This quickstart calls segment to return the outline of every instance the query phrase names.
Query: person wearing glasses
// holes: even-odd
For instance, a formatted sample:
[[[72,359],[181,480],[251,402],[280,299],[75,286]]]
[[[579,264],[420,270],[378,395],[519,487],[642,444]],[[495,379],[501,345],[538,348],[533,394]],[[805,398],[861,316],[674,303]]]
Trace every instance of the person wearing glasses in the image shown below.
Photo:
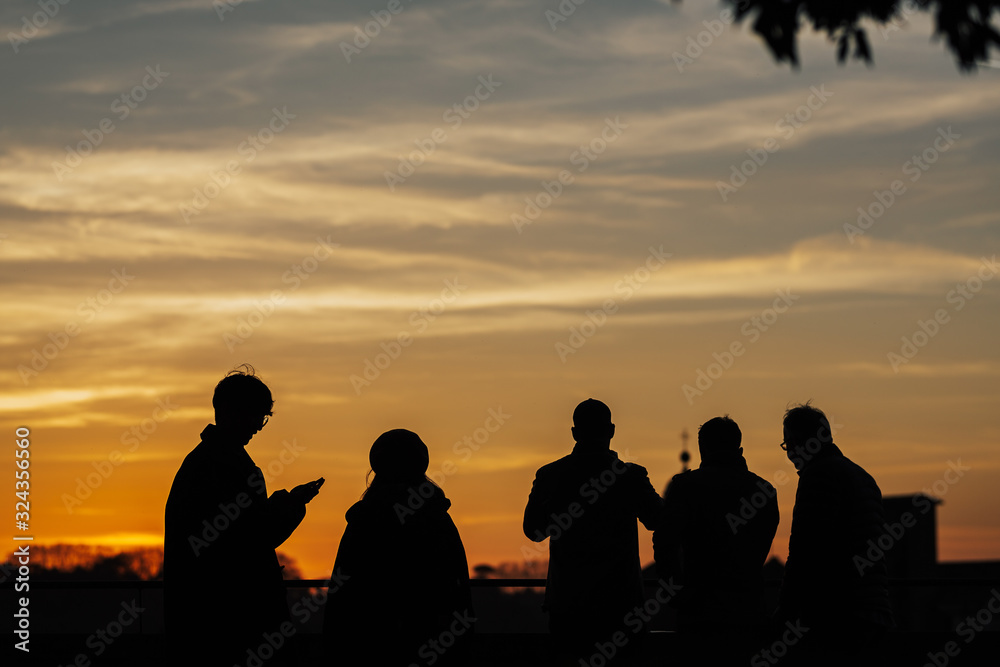
[[[789,408],[784,415],[782,448],[797,470],[799,478],[794,505],[789,545],[776,620],[800,634],[806,651],[825,658],[842,658],[845,653],[857,652],[871,646],[894,622],[888,595],[885,559],[870,561],[864,557],[871,541],[878,541],[883,534],[885,522],[881,492],[875,480],[863,468],[847,458],[833,440],[831,427],[825,414],[808,403]]]
[[[216,420],[202,431],[200,444],[186,456],[172,483],[165,510],[164,563],[164,622],[174,664],[243,665],[251,654],[274,651],[274,636],[283,636],[290,623],[282,574],[275,549],[289,537],[305,516],[305,506],[318,492],[324,478],[295,487],[292,491],[280,490],[268,496],[263,473],[244,448],[267,423],[274,404],[271,392],[248,364],[227,374],[216,386],[213,399]],[[290,641],[282,641],[280,649],[267,664],[284,665],[290,660]]]

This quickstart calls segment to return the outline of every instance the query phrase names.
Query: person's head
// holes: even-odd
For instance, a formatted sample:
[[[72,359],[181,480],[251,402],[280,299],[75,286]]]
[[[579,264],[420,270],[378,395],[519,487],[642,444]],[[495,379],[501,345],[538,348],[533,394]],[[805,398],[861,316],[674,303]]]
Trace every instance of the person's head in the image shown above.
[[[713,418],[701,425],[698,432],[698,445],[702,462],[710,463],[734,458],[742,455],[743,451],[741,445],[742,434],[736,422],[727,415],[720,417]]]
[[[370,470],[369,475],[374,474],[361,498],[367,498],[370,492],[397,500],[393,508],[400,523],[405,523],[407,518],[424,507],[427,501],[432,501],[432,506],[440,507],[440,501],[447,501],[443,491],[426,473],[429,465],[429,453],[427,447],[416,433],[405,429],[394,429],[381,434],[373,444],[369,454]]]
[[[833,443],[832,432],[828,419],[822,411],[814,407],[808,402],[793,406],[786,411],[783,422],[783,441],[782,446],[787,456],[797,469],[801,469],[811,458],[823,451],[826,446]]]
[[[394,429],[381,434],[372,445],[369,456],[370,465],[379,483],[401,483],[410,484],[423,482],[426,478],[426,473],[429,463],[429,455],[427,447],[416,433],[405,429]]]
[[[573,415],[573,421],[574,425],[571,430],[575,442],[585,446],[594,447],[609,447],[615,431],[615,426],[611,420],[611,412],[608,406],[600,401],[590,398],[580,403],[575,409]]]
[[[274,402],[270,391],[249,364],[244,364],[226,375],[216,386],[213,397],[216,425],[228,431],[245,444],[261,429],[271,415]]]

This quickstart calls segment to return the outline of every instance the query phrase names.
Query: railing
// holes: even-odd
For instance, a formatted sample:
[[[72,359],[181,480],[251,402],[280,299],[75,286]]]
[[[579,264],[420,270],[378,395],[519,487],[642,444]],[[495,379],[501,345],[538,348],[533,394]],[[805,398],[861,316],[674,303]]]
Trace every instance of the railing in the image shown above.
[[[100,657],[102,667],[115,664],[166,667],[162,611],[163,581],[44,581],[32,579],[30,585],[33,658],[44,660],[36,664],[69,665],[97,658],[95,646],[103,647],[93,634],[115,622],[125,605],[135,604],[144,611],[125,627],[118,627],[114,646]],[[547,581],[539,578],[479,578],[471,580],[477,615],[477,651],[490,659],[474,663],[491,667],[511,665],[548,665],[541,656],[547,647],[545,617],[538,606]],[[903,595],[911,608],[946,601],[952,612],[952,622],[935,631],[904,631],[896,633],[884,654],[892,658],[887,664],[922,667],[930,655],[942,651],[955,637],[954,628],[968,614],[975,615],[994,593],[1000,598],[1000,577],[965,578],[929,577],[889,580],[890,591]],[[653,631],[644,650],[649,661],[640,664],[661,664],[663,655],[677,655],[683,648],[682,636],[662,630],[670,627],[671,609],[658,626],[645,628]],[[315,614],[309,623],[295,626],[307,658],[302,661],[303,667],[324,664],[318,657],[321,653],[321,614]],[[525,591],[519,614],[532,617],[533,629],[525,632],[526,619],[518,617],[518,629],[508,629],[491,613],[517,596],[500,594],[499,589]],[[971,651],[990,651],[993,656],[1000,655],[1000,632],[984,632],[977,635],[974,644],[961,644],[964,656],[971,657]],[[325,579],[286,580],[290,600],[309,599],[308,589],[325,589],[331,583]],[[13,591],[13,580],[0,583],[0,600],[10,600],[25,594]],[[775,600],[780,581],[765,581],[770,598]],[[648,579],[643,583],[651,590],[661,585],[659,580]],[[1000,629],[1000,612],[987,629]],[[676,665],[701,664],[696,660],[678,660]],[[55,619],[67,619],[67,625]]]
[[[163,588],[163,580],[70,580],[54,581],[32,580],[30,584],[32,589],[126,589],[155,590]],[[888,579],[889,588],[928,587],[987,587],[1000,586],[1000,577],[970,578],[960,578],[931,577],[925,578]],[[546,578],[474,578],[470,580],[471,587],[498,588],[546,588]],[[287,588],[325,588],[331,582],[327,579],[296,579],[284,581]],[[776,588],[781,585],[781,580],[765,580],[765,587]],[[660,580],[647,579],[643,581],[646,587],[656,587]],[[13,588],[13,581],[0,583],[0,590]]]

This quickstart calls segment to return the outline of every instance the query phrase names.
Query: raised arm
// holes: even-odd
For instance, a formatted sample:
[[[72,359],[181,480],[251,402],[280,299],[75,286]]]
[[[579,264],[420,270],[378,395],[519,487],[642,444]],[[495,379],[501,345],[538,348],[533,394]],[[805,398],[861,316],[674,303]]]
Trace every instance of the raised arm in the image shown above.
[[[654,532],[659,525],[663,508],[663,501],[650,482],[647,471],[643,467],[634,465],[630,466],[636,471],[636,516],[647,529]]]
[[[544,478],[543,470],[539,470],[536,474],[525,510],[523,522],[523,531],[526,537],[535,542],[541,542],[546,538],[545,531],[551,503],[551,488]]]

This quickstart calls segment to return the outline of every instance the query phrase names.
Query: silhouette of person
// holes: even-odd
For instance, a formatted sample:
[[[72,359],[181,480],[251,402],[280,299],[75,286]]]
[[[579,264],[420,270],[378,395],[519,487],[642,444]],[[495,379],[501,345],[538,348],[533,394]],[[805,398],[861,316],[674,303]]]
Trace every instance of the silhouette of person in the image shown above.
[[[318,492],[322,479],[267,496],[264,476],[244,448],[272,415],[273,401],[270,391],[248,364],[229,373],[216,386],[213,398],[216,420],[202,431],[200,444],[186,456],[172,483],[165,510],[164,563],[164,621],[175,664],[192,661],[205,666],[245,664],[252,654],[260,658],[260,646],[268,656],[272,650],[263,634],[278,632],[288,636],[291,628],[280,564],[274,551],[304,519],[306,505]],[[289,642],[282,642],[284,649],[267,661],[270,665],[287,664],[292,659]]]
[[[709,420],[699,427],[698,440],[701,463],[699,467],[673,476],[665,492],[662,518],[653,538],[657,574],[661,577],[672,576],[684,586],[675,599],[678,631],[748,635],[754,629],[763,630],[763,567],[780,520],[775,488],[764,479],[749,471],[741,445],[742,435],[737,423],[727,415]]]
[[[871,644],[894,625],[887,588],[887,574],[884,560],[862,561],[871,540],[877,541],[882,534],[885,521],[880,490],[874,479],[864,470],[845,456],[833,441],[831,426],[824,413],[808,403],[787,409],[784,419],[782,447],[797,470],[799,477],[777,619],[789,623],[794,619],[802,625],[797,632],[805,632],[802,643],[819,656],[857,651]]]
[[[467,655],[475,621],[471,601],[468,564],[461,537],[448,512],[451,504],[441,489],[425,475],[429,462],[428,449],[416,433],[403,429],[393,429],[376,438],[368,456],[374,476],[364,495],[346,513],[347,525],[338,550],[331,579],[340,583],[328,594],[324,619],[324,638],[329,661],[334,664],[386,666],[421,664],[447,665],[460,663]]]
[[[549,562],[544,607],[549,613],[549,627],[561,650],[577,652],[591,647],[592,642],[607,640],[615,631],[624,630],[631,638],[632,632],[625,628],[625,617],[644,600],[638,549],[637,517],[649,531],[655,528],[662,504],[643,467],[622,461],[610,446],[615,430],[609,407],[596,399],[586,399],[575,408],[571,432],[576,444],[570,454],[539,469],[536,474],[524,513],[523,528],[525,536],[538,543],[549,537]]]

